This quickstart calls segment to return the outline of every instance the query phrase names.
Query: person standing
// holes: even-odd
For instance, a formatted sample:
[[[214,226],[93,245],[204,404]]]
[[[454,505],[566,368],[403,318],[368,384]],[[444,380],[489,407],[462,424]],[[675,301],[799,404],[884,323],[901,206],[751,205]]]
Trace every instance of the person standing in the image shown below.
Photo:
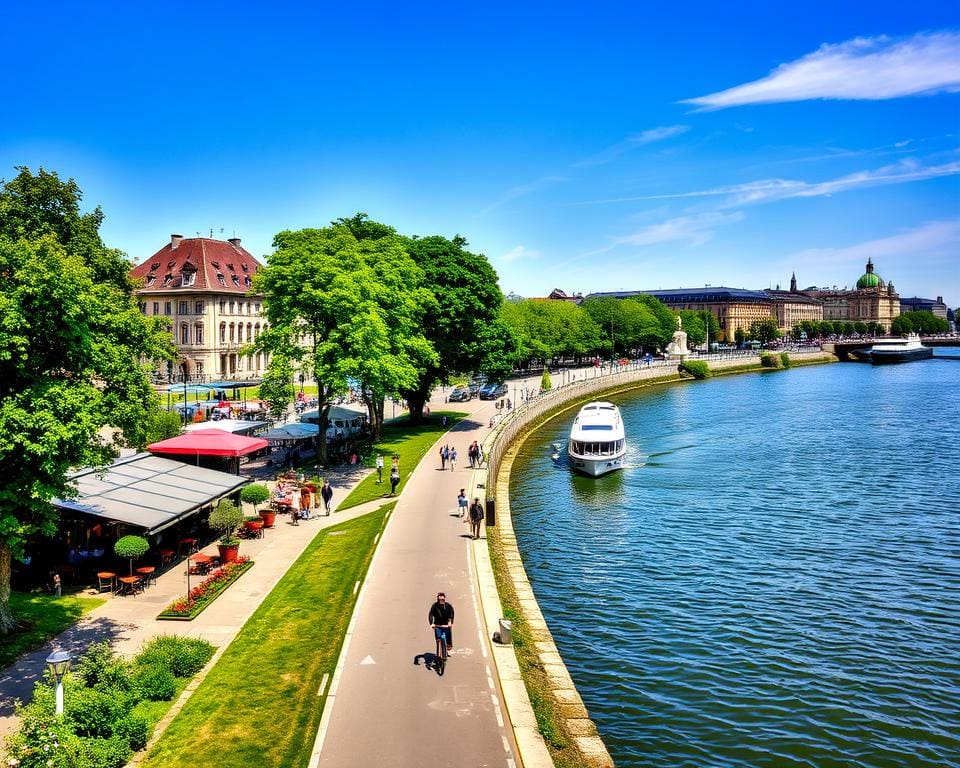
[[[378,454],[376,458],[376,467],[378,479],[376,480],[377,484],[382,484],[382,475],[384,467],[384,460],[382,455]]]
[[[321,489],[321,497],[324,504],[325,514],[329,515],[331,511],[330,506],[333,495],[333,490],[328,480],[325,480]]]
[[[480,526],[484,516],[484,511],[483,507],[480,503],[479,498],[475,497],[474,502],[470,505],[469,512],[472,538],[477,540],[480,536]]]
[[[454,621],[455,612],[452,604],[446,602],[445,593],[439,591],[436,601],[431,607],[428,616],[428,621],[434,630],[436,636],[438,631],[442,631],[445,637],[448,653],[452,653],[452,628]]]
[[[457,498],[459,515],[460,520],[466,521],[466,517],[469,503],[465,493],[465,489],[461,488]]]
[[[439,452],[441,463],[441,471],[444,471],[446,467],[446,463],[449,455],[449,450],[447,446],[444,446]]]
[[[393,496],[396,494],[396,490],[398,485],[400,481],[400,475],[398,467],[395,466],[391,471],[390,480],[391,487],[391,491],[390,495]]]
[[[450,450],[448,461],[449,460],[451,471],[455,471],[455,466],[458,456],[456,448],[455,447]]]
[[[307,485],[302,485],[300,491],[300,501],[301,517],[304,519],[310,519],[311,499],[311,493]]]

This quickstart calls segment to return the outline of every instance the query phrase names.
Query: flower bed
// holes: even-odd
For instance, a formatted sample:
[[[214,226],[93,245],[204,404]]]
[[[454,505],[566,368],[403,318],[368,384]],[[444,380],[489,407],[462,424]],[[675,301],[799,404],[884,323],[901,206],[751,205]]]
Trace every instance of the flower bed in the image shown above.
[[[247,557],[241,557],[235,562],[229,563],[215,570],[199,584],[191,589],[189,596],[176,599],[157,616],[157,620],[175,620],[190,621],[198,615],[247,570],[255,563]]]

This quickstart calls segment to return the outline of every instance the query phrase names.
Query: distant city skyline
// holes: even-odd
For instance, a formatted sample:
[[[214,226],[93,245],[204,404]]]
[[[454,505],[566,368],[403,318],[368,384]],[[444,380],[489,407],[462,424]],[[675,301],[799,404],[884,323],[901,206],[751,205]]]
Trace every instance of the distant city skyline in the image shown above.
[[[543,297],[556,287],[569,293],[713,286],[758,289],[787,286],[794,272],[800,287],[853,286],[869,257],[903,297],[943,298],[950,307],[960,306],[960,9],[941,2],[857,4],[815,1],[792,6],[691,2],[681,10],[607,1],[584,8],[551,4],[488,4],[431,11],[374,3],[355,9],[333,5],[267,11],[253,4],[168,4],[159,10],[116,3],[97,13],[65,2],[10,7],[0,35],[9,63],[0,74],[0,178],[11,179],[20,164],[74,178],[84,192],[84,208],[104,208],[103,238],[138,263],[160,249],[172,233],[242,239],[244,247],[261,259],[279,230],[323,225],[361,210],[407,235],[461,234],[496,267],[504,293]]]

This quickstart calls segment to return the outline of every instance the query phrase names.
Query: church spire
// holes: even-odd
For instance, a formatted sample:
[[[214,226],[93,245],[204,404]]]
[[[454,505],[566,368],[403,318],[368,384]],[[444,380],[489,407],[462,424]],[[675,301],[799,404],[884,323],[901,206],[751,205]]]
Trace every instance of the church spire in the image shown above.
[[[791,276],[790,289],[790,293],[797,293],[797,284],[795,275],[795,271]]]

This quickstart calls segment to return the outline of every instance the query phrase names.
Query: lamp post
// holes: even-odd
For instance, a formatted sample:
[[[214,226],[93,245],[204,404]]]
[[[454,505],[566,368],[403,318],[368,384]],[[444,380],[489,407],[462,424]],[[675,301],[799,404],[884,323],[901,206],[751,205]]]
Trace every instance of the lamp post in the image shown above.
[[[47,669],[54,675],[56,683],[55,694],[55,712],[57,716],[61,716],[64,711],[63,677],[70,668],[71,660],[71,654],[66,651],[58,651],[53,653],[46,658]]]

